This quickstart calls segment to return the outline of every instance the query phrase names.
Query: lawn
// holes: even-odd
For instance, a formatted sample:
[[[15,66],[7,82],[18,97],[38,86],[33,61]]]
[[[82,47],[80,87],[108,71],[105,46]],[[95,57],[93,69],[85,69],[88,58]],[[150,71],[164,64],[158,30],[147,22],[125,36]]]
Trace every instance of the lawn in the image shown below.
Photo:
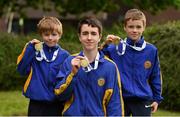
[[[6,92],[0,92],[0,116],[19,116],[19,115],[21,116],[26,115],[27,111],[28,99],[23,96],[21,92],[22,91],[10,91]]]
[[[22,91],[14,91],[2,92],[1,90],[0,95],[0,116],[24,116],[28,113],[27,112],[28,99],[23,96],[21,92]],[[152,115],[154,116],[180,116],[180,112],[172,112],[159,109],[155,114]]]

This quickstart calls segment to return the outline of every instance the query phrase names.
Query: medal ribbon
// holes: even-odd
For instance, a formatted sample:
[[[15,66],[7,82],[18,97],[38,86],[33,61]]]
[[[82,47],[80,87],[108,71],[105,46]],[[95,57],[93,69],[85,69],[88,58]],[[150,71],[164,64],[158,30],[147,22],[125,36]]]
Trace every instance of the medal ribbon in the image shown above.
[[[59,50],[59,47],[55,52],[54,50],[53,56],[51,60],[48,60],[45,54],[43,49],[42,48],[39,52],[37,51],[36,50],[36,60],[41,61],[44,59],[46,62],[51,62],[55,60],[58,54]],[[37,56],[39,53],[40,51],[40,57]]]
[[[94,69],[90,64],[90,62],[87,67],[83,68],[85,67],[81,68],[86,72],[90,72],[92,70],[96,70],[98,67],[99,60],[100,56],[99,51],[96,56],[94,64]],[[88,61],[87,57],[85,56],[84,56],[87,60]]]
[[[130,45],[126,42],[127,38],[124,40],[120,41],[122,44],[122,52],[119,52],[119,48],[117,44],[116,47],[117,54],[120,55],[118,56],[124,55],[126,48],[126,46],[128,46],[132,48],[137,51],[141,51],[146,47],[146,43],[145,39],[142,45],[142,47],[138,47]]]

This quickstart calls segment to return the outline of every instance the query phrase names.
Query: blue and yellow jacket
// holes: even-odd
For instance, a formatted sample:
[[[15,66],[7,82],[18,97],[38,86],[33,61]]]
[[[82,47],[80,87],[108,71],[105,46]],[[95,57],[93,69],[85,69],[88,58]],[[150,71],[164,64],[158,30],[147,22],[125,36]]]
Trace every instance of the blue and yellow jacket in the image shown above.
[[[27,43],[22,52],[19,56],[17,62],[18,68],[17,66],[17,71],[22,75],[28,75],[28,77],[25,83],[23,91],[23,94],[27,97],[34,100],[45,101],[53,101],[56,97],[56,95],[54,93],[55,79],[58,72],[60,68],[60,66],[69,55],[70,54],[66,51],[62,49],[61,49],[59,45],[57,45],[54,47],[48,47],[44,42],[43,47],[43,49],[47,58],[47,59],[51,59],[55,50],[60,49],[58,53],[57,57],[54,61],[50,62],[46,62],[45,60],[39,61],[36,60],[35,55],[35,49],[33,44],[29,43]]]
[[[72,70],[71,61],[75,56],[72,56],[68,57],[63,65],[63,67],[57,76],[57,80],[58,82],[55,89],[55,93],[60,96],[60,99],[64,95],[68,95],[71,97],[65,104],[63,115],[74,116],[105,116],[103,115],[111,116],[115,115],[122,116],[124,112],[123,107],[123,102],[122,98],[121,89],[120,77],[118,71],[118,70],[113,62],[103,55],[102,51],[100,54],[99,64],[97,69],[89,72],[85,72],[81,66],[76,75],[75,75],[70,71]],[[83,56],[82,52],[78,55]]]
[[[142,51],[138,51],[128,46],[126,46],[125,54],[120,56],[117,52],[117,49],[113,43],[109,45],[103,49],[103,52],[111,58],[117,65],[120,72],[122,84],[123,98],[126,100],[137,100],[135,99],[144,100],[156,101],[156,102],[160,103],[163,98],[161,97],[162,89],[162,81],[160,69],[160,64],[159,64],[157,48],[151,44],[146,42],[146,46]],[[144,40],[143,36],[135,45],[137,47],[141,47],[144,41]],[[132,40],[128,38],[127,39],[126,43],[130,45],[134,46],[134,44]],[[118,52],[122,52],[122,44],[121,42],[118,46],[119,48]]]

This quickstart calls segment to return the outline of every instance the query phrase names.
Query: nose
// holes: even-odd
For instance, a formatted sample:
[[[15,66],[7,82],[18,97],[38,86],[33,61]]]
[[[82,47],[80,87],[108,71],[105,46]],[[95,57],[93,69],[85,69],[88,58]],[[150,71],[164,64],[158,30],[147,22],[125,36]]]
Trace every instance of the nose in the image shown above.
[[[90,40],[92,36],[90,35],[92,34],[88,34],[88,40]]]
[[[137,28],[133,28],[133,32],[136,32],[137,30]]]
[[[49,41],[50,40],[54,39],[52,37],[52,35],[49,35],[48,39],[49,37]]]

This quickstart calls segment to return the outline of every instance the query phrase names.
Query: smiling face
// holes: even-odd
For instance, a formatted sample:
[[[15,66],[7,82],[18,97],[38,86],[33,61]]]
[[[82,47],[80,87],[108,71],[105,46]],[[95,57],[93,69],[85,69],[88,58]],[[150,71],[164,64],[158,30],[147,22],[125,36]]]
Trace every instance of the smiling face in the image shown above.
[[[131,19],[127,21],[125,27],[124,25],[124,29],[126,32],[128,37],[130,38],[135,42],[137,42],[140,38],[141,37],[143,32],[144,32],[145,28],[143,24],[143,21],[141,20],[133,20]]]
[[[83,24],[81,27],[81,30],[79,34],[79,39],[82,44],[84,50],[86,51],[90,51],[97,50],[99,41],[100,41],[101,35],[100,35],[98,27],[92,27],[92,26],[87,24]]]

